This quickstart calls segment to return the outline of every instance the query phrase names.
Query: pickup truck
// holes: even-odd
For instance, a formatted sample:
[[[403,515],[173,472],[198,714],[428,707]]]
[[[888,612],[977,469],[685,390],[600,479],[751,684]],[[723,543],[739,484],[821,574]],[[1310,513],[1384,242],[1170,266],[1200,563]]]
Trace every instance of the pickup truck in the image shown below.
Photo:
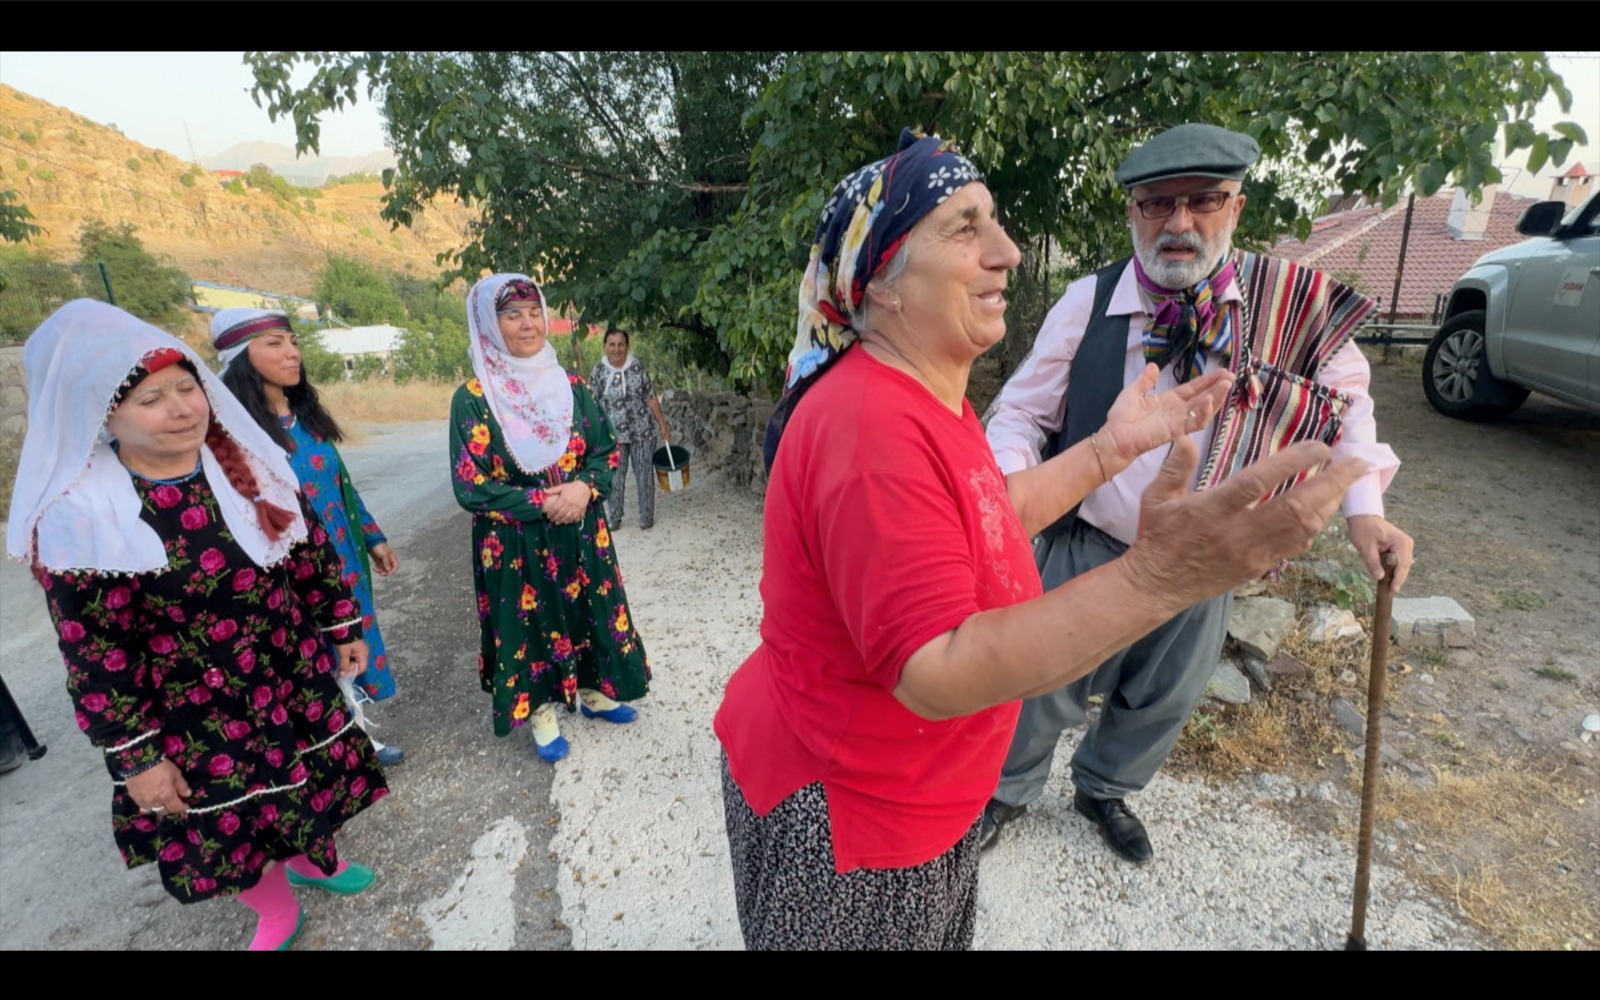
[[[1514,411],[1534,391],[1587,408],[1600,409],[1600,192],[1574,209],[1559,201],[1538,202],[1526,209],[1516,228],[1531,239],[1485,254],[1453,286],[1444,320],[1426,351],[1422,377],[1427,400],[1441,414],[1467,420],[1493,420]]]

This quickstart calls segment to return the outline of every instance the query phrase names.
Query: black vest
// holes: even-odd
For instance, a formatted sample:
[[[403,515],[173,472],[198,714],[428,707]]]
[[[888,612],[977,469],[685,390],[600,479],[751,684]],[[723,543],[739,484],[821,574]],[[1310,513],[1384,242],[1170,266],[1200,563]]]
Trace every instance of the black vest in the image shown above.
[[[1087,438],[1103,425],[1111,407],[1125,386],[1123,375],[1128,342],[1128,316],[1106,316],[1108,301],[1131,258],[1125,258],[1094,273],[1096,284],[1091,314],[1082,339],[1071,364],[1064,419],[1061,430],[1047,437],[1040,460],[1048,460]],[[1070,530],[1076,520],[1080,503],[1040,533],[1046,543],[1052,542]]]

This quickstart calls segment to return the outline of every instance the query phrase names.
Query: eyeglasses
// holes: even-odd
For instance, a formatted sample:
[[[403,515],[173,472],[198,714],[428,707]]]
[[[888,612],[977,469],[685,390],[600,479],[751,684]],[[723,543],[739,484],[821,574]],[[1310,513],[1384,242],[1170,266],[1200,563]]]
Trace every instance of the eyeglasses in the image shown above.
[[[1211,214],[1221,210],[1232,196],[1233,192],[1225,191],[1213,191],[1185,196],[1158,196],[1134,201],[1144,219],[1164,219],[1173,215],[1179,205],[1186,205],[1192,214]]]

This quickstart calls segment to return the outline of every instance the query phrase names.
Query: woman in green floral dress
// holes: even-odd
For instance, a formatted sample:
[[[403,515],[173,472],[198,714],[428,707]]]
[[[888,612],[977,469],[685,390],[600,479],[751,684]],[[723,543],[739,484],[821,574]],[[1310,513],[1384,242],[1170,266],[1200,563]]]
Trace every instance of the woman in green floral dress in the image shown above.
[[[556,706],[614,723],[633,722],[638,713],[625,703],[645,696],[651,674],[644,648],[633,625],[602,505],[619,462],[613,432],[602,409],[582,379],[566,373],[548,341],[543,291],[523,274],[498,274],[480,280],[468,295],[469,347],[475,377],[456,390],[451,407],[449,446],[455,499],[473,515],[472,561],[481,633],[479,680],[493,700],[493,728],[498,737],[530,724],[539,757],[553,762],[566,756],[570,748],[556,721]]]

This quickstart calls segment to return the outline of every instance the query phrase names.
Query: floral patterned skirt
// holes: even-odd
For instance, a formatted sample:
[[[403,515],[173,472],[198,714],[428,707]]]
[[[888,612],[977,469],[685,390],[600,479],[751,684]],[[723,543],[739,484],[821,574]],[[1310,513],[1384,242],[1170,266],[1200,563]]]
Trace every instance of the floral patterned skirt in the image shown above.
[[[571,525],[514,522],[476,514],[473,529],[473,568],[481,635],[479,670],[481,687],[493,697],[493,732],[500,737],[527,723],[535,707],[552,702],[576,711],[578,688],[597,690],[618,702],[639,699],[647,693],[651,675],[646,652],[632,622],[615,553],[599,503],[593,503],[582,522]]]
[[[194,673],[187,683],[172,684],[182,676],[168,676],[166,689],[187,693],[165,705],[160,733],[148,741],[181,771],[191,791],[186,815],[153,817],[142,813],[122,781],[113,782],[112,832],[128,868],[155,862],[167,890],[185,904],[255,886],[266,863],[303,854],[330,875],[338,865],[333,835],[345,821],[387,794],[387,785],[372,744],[345,709],[330,659],[314,626],[306,620],[274,635],[272,654],[244,659],[229,673],[195,660],[175,663],[177,674]]]

